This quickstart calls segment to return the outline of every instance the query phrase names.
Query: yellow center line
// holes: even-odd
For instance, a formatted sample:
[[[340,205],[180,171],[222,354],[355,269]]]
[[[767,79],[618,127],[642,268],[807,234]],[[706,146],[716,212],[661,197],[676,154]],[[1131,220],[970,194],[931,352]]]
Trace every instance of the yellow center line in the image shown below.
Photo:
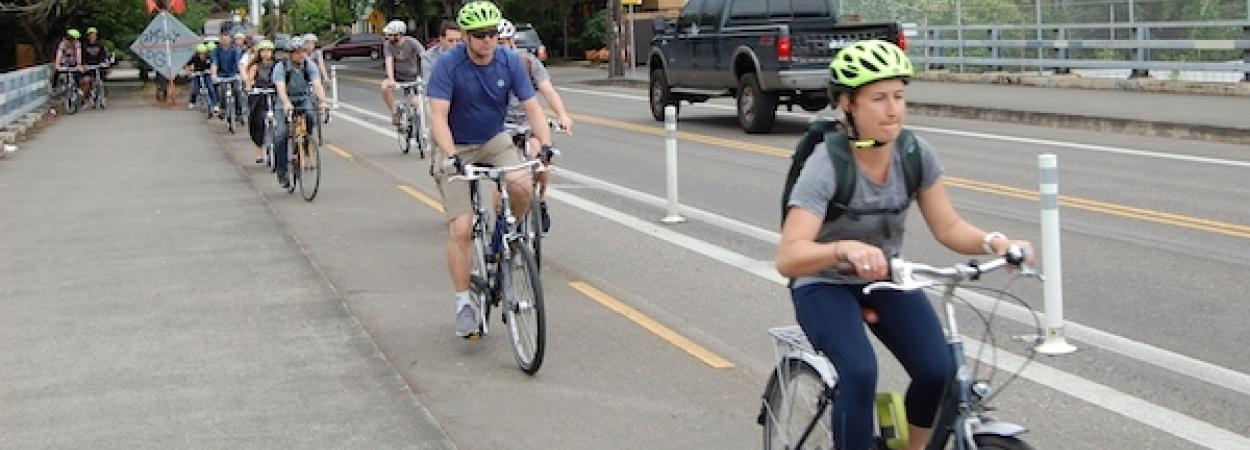
[[[346,150],[334,144],[326,144],[326,147],[340,156],[344,158],[349,160],[353,158],[352,154]]]
[[[1242,238],[1250,238],[1250,226],[1224,222],[1136,207],[1061,195],[1060,205],[1070,208],[1202,231]],[[709,136],[696,133],[678,131],[679,139],[772,156],[789,158],[794,150],[777,147]],[[951,186],[974,191],[1038,202],[1038,191],[944,175],[944,180]],[[576,120],[619,129],[659,136],[665,136],[664,128],[581,114],[569,114]]]
[[[598,289],[583,282],[570,282],[569,286],[609,309],[627,318],[715,369],[724,369],[733,368],[734,364],[638,311],[632,307],[603,292]]]
[[[412,197],[420,201],[438,212],[444,212],[444,207],[440,202],[420,191],[410,186],[404,185],[398,185],[397,188]]]

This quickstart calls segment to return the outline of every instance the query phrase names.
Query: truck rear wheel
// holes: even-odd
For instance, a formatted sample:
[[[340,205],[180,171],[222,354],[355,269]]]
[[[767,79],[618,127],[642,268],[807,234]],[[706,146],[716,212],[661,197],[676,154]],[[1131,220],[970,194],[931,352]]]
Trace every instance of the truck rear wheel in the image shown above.
[[[741,126],[747,133],[767,133],[774,127],[778,97],[774,94],[763,91],[760,87],[757,75],[753,73],[745,73],[739,79],[737,101],[737,114]]]
[[[650,71],[650,81],[649,98],[650,108],[654,118],[657,121],[665,121],[665,106],[672,104],[679,113],[680,107],[679,101],[674,100],[670,87],[667,82],[663,69],[657,68]]]

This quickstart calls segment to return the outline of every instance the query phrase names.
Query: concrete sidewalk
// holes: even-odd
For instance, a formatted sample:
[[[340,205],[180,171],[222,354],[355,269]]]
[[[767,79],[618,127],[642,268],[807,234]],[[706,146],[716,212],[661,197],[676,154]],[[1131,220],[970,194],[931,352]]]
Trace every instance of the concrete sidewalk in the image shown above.
[[[1141,135],[1193,139],[1227,143],[1250,143],[1250,98],[1243,96],[1227,96],[1123,91],[924,81],[914,81],[908,89],[909,111],[916,114],[1018,123],[1066,128],[1073,128]],[[649,75],[646,67],[640,67],[632,77],[627,69],[625,79],[607,80],[605,70],[569,67],[552,70],[576,72],[585,83],[595,85],[613,85],[646,89]]]
[[[198,113],[149,107],[136,97],[117,96],[109,111],[86,111],[61,119],[0,165],[0,361],[0,448],[398,448],[443,449],[455,447],[383,355],[239,168],[227,156]]]

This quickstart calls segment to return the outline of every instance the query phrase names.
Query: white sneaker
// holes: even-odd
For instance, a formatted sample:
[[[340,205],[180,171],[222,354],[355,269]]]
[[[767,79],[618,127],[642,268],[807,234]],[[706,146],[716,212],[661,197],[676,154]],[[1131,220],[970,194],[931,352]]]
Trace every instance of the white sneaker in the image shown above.
[[[480,329],[479,316],[476,305],[469,301],[458,301],[456,319],[456,336],[467,339],[475,339],[480,337]]]

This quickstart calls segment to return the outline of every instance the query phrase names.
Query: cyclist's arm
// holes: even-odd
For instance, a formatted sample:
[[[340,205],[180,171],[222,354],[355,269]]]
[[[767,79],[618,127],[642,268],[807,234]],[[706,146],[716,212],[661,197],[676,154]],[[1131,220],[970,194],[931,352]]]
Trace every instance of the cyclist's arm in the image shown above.
[[[82,50],[82,45],[80,44],[76,46],[75,51],[76,56],[75,59],[77,65],[82,67],[83,63]]]
[[[59,71],[62,67],[64,53],[62,49],[63,43],[58,45],[56,52],[56,55],[54,63],[54,67]]]
[[[243,83],[245,89],[251,89],[258,71],[258,65],[249,64],[243,72]]]
[[[561,126],[571,133],[572,131],[572,120],[569,116],[558,92],[548,79],[538,83],[538,89],[543,95],[547,102],[555,112],[559,121]]]
[[[542,145],[552,145],[551,135],[551,131],[548,125],[545,113],[543,111],[536,97],[532,97],[522,103],[530,124],[535,136]]]
[[[815,241],[823,222],[823,218],[801,207],[793,206],[788,209],[775,259],[776,270],[784,277],[793,278],[815,274],[839,262],[845,261],[844,255],[839,253],[839,242],[820,243]]]
[[[429,98],[430,116],[430,126],[431,132],[435,145],[448,157],[456,154],[453,137],[449,126],[448,117],[450,109],[450,101],[445,99],[435,98]]]

